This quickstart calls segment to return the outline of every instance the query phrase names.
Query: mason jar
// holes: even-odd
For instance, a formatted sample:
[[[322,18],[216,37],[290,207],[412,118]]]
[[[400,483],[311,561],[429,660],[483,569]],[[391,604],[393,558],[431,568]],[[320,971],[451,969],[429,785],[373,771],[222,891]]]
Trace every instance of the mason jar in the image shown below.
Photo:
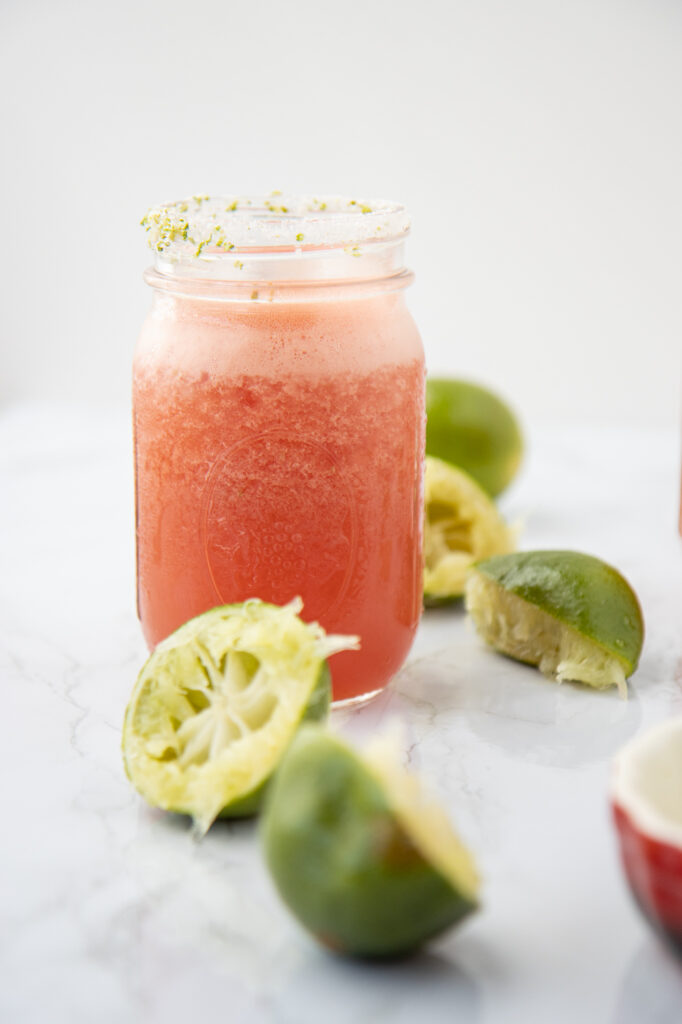
[[[404,245],[409,225],[404,207],[390,202],[362,202],[334,197],[308,199],[274,194],[267,197],[197,197],[151,210],[144,220],[155,261],[144,277],[152,289],[152,307],[142,329],[135,355],[133,391],[136,483],[138,613],[150,648],[190,618],[213,606],[256,598],[282,605],[300,596],[304,620],[317,621],[329,632],[359,636],[361,649],[335,654],[330,663],[335,701],[364,697],[381,689],[398,670],[410,649],[420,616],[422,592],[422,498],[425,412],[423,347],[404,299],[413,275],[404,267]]]

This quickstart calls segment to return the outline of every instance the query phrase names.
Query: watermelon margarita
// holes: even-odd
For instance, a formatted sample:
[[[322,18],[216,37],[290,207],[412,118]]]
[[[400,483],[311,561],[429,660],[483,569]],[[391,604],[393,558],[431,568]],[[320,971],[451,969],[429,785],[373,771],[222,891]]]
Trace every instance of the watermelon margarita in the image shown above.
[[[339,283],[282,280],[269,285],[263,302],[261,283],[244,296],[244,283],[155,272],[146,276],[155,289],[155,302],[141,334],[135,358],[134,379],[138,573],[138,608],[146,639],[151,647],[189,618],[213,606],[254,597],[281,604],[301,595],[304,619],[319,621],[328,632],[359,635],[362,649],[335,655],[331,661],[335,701],[356,697],[381,689],[402,664],[414,638],[421,607],[422,464],[424,440],[424,365],[420,338],[404,303],[402,288],[410,279],[406,272]]]

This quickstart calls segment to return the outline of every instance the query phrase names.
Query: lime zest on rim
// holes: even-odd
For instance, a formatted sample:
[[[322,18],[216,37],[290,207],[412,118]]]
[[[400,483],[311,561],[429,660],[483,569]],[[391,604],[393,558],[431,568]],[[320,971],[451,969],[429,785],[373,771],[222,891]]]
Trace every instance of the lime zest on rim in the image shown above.
[[[242,253],[263,247],[320,246],[331,245],[358,246],[404,235],[409,229],[409,219],[403,205],[384,199],[355,199],[337,195],[317,196],[291,195],[275,192],[268,195],[236,195],[214,196],[199,194],[177,201],[159,204],[150,208],[140,222],[146,233],[148,245],[155,253],[208,260],[224,257],[235,249]]]

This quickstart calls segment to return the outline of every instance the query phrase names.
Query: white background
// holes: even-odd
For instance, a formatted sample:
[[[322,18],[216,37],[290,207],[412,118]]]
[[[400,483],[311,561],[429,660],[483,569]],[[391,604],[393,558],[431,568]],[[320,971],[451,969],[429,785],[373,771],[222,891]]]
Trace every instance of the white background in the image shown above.
[[[429,369],[476,377],[503,392],[527,419],[675,426],[678,421],[682,212],[682,4],[677,0],[344,0],[240,0],[118,0],[114,3],[57,0],[0,0],[0,190],[3,198],[0,255],[0,406],[25,398],[117,405],[127,404],[131,350],[149,298],[140,275],[148,260],[139,220],[149,205],[195,192],[242,192],[278,189],[392,197],[408,205],[414,221],[408,260],[418,275],[410,301],[424,338]]]

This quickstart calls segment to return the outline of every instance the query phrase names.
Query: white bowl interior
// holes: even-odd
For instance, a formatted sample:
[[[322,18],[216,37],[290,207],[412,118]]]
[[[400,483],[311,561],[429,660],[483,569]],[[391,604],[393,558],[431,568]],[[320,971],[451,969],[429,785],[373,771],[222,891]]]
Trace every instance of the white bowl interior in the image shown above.
[[[682,847],[682,717],[666,721],[637,737],[622,749],[616,760],[612,795],[634,819],[638,826],[649,834],[666,842]]]

